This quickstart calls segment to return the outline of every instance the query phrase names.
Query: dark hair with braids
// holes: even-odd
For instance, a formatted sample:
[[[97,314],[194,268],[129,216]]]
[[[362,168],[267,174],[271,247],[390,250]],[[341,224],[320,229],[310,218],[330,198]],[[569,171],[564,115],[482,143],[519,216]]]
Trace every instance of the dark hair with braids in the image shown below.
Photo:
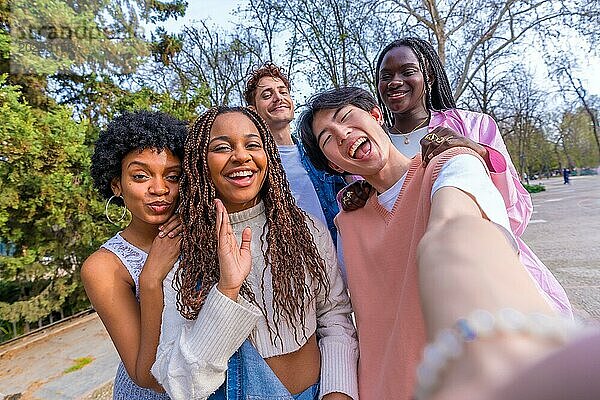
[[[366,111],[370,111],[377,106],[377,102],[370,93],[361,88],[355,87],[342,87],[328,90],[317,94],[311,97],[306,103],[304,111],[299,118],[298,127],[303,144],[310,161],[317,169],[322,170],[335,175],[344,175],[329,166],[328,160],[323,153],[312,130],[312,124],[314,119],[314,115],[319,111],[337,109],[348,105],[352,105]]]
[[[264,77],[270,77],[278,79],[282,81],[289,91],[291,88],[290,82],[283,69],[269,61],[251,72],[247,81],[243,96],[246,102],[246,104],[254,106],[256,105],[255,98],[256,92],[260,79]]]
[[[383,59],[388,52],[394,48],[402,46],[410,48],[415,54],[419,62],[420,68],[426,81],[429,74],[432,74],[433,82],[431,88],[425,82],[425,94],[426,108],[430,110],[443,110],[456,108],[456,105],[445,70],[437,53],[430,43],[419,38],[413,37],[408,37],[393,41],[384,48],[380,53],[378,57],[375,72],[375,85],[377,92],[377,100],[384,114],[385,121],[388,126],[393,126],[393,115],[385,104],[379,92],[378,88],[380,79],[379,74]]]
[[[270,268],[272,275],[273,299],[275,331],[279,338],[279,324],[282,318],[292,327],[297,337],[297,323],[304,325],[306,305],[314,295],[307,284],[306,273],[317,285],[317,291],[323,290],[327,298],[329,291],[329,285],[324,262],[317,249],[306,221],[306,214],[296,206],[283,170],[276,144],[266,124],[258,114],[247,108],[214,107],[210,109],[197,119],[191,128],[186,139],[182,179],[180,185],[181,204],[180,211],[183,228],[183,236],[181,248],[181,261],[176,275],[175,286],[178,292],[177,307],[182,316],[189,319],[196,318],[210,290],[219,281],[219,268],[217,251],[215,198],[216,189],[211,179],[207,161],[208,147],[211,129],[217,117],[227,113],[242,113],[255,124],[263,142],[268,164],[266,175],[260,194],[265,209],[267,224],[259,240],[267,246],[262,246],[265,260],[265,266]],[[261,294],[253,293],[245,282],[239,293],[259,306],[265,316],[264,271]],[[255,298],[262,295],[262,305]]]

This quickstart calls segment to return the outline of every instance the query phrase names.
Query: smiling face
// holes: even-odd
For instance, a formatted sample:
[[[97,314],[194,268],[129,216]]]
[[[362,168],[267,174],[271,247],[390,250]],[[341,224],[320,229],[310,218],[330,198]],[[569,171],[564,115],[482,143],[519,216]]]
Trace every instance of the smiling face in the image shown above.
[[[425,81],[424,76],[420,68],[418,59],[414,52],[409,47],[403,46],[395,47],[388,51],[382,60],[378,73],[379,77],[378,90],[380,96],[388,109],[394,114],[412,113],[426,111],[424,101]]]
[[[341,170],[366,177],[378,174],[386,165],[389,155],[391,142],[382,127],[382,114],[378,107],[374,107],[370,112],[351,105],[346,105],[336,109],[322,110],[315,112],[312,124],[312,131],[316,138],[319,147],[329,161],[332,168]]]
[[[224,204],[228,212],[237,212],[256,205],[260,200],[260,194],[267,172],[267,157],[263,146],[263,142],[257,128],[249,118],[240,112],[231,112],[218,115],[212,125],[208,147],[207,162],[211,178],[217,192],[217,196]]]
[[[281,129],[289,124],[294,119],[294,104],[291,98],[288,88],[282,80],[269,76],[265,76],[259,80],[254,97],[254,106],[256,111],[265,121],[271,130]]]
[[[167,221],[177,208],[179,197],[179,182],[181,174],[181,163],[178,157],[166,149],[159,152],[155,149],[144,149],[143,151],[133,150],[122,159],[121,177],[112,181],[113,194],[123,196],[126,205],[132,215],[132,224],[144,224],[159,225]]]

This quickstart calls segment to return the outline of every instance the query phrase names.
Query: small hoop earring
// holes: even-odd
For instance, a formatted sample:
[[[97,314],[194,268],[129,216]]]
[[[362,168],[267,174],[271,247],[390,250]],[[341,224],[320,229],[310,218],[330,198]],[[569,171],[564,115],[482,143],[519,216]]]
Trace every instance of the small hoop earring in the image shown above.
[[[111,202],[114,198],[120,198],[123,202],[123,204],[125,204],[124,201],[123,197],[121,195],[117,196],[116,195],[112,195],[108,200],[106,203],[105,208],[105,215],[109,222],[115,225],[116,225],[123,220],[126,214],[127,210],[126,206],[125,205],[123,207],[123,211],[120,217],[117,221],[112,220],[109,215],[108,210],[109,206]]]

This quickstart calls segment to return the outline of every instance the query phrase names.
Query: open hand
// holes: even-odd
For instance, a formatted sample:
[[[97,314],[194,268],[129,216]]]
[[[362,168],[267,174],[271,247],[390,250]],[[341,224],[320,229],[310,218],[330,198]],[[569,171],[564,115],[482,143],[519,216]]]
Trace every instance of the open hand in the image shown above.
[[[217,287],[220,292],[236,301],[240,290],[241,286],[251,270],[252,262],[250,246],[251,240],[251,229],[248,227],[243,230],[242,235],[242,244],[238,246],[237,240],[233,232],[226,209],[221,201],[217,199],[215,200],[216,212],[216,230],[218,245],[218,256],[220,271],[220,277]]]
[[[487,151],[484,146],[469,139],[450,128],[439,126],[435,128],[421,139],[420,143],[422,147],[422,156],[423,164],[426,165],[434,157],[440,154],[444,151],[454,147],[464,147],[469,148],[478,153],[481,157],[485,158],[487,154]]]

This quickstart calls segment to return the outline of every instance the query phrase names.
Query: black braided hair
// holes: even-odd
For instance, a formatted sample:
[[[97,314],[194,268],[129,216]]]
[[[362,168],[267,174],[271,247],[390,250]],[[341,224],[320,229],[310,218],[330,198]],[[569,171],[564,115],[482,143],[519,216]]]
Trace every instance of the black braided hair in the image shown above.
[[[181,260],[177,270],[174,285],[177,290],[177,308],[183,317],[190,319],[196,318],[211,288],[218,283],[220,272],[217,251],[215,198],[216,192],[207,163],[207,155],[211,129],[217,117],[227,113],[242,113],[255,124],[263,142],[268,164],[267,172],[260,194],[265,207],[267,229],[260,237],[261,242],[266,243],[262,248],[266,266],[270,267],[272,278],[274,318],[275,327],[269,325],[269,332],[274,331],[280,340],[279,326],[283,321],[292,327],[298,340],[298,324],[303,327],[308,303],[314,294],[310,289],[307,282],[312,281],[328,298],[329,286],[325,263],[319,253],[308,226],[305,213],[296,205],[287,181],[276,144],[264,120],[255,112],[248,108],[236,107],[215,107],[208,110],[195,121],[188,134],[185,144],[185,154],[182,166],[183,172],[180,188],[180,212],[183,230],[181,246]],[[264,271],[261,271],[263,279],[260,293],[256,293],[244,282],[239,293],[258,306],[266,317],[266,311]]]

